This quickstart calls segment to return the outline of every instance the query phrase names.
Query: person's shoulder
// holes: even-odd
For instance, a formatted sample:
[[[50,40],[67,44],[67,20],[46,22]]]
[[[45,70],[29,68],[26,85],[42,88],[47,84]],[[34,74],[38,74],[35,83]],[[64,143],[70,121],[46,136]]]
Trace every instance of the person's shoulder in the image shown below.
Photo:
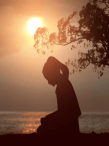
[[[70,86],[72,86],[72,84],[69,79],[67,81],[66,79],[65,85]]]
[[[72,86],[71,82],[67,79],[68,80],[63,81],[61,84],[57,85],[56,90],[56,91],[61,90],[66,90],[67,88],[71,88]]]

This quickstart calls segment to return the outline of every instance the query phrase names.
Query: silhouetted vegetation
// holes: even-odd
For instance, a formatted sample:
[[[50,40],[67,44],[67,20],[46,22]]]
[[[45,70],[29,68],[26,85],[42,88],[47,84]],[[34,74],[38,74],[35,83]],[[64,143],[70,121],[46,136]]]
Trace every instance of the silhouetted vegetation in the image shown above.
[[[103,75],[103,71],[106,66],[109,66],[109,1],[107,0],[91,0],[84,6],[83,6],[80,12],[75,12],[67,17],[68,18],[62,18],[58,21],[57,25],[58,29],[58,33],[53,33],[49,34],[49,32],[47,28],[38,28],[34,36],[35,43],[34,47],[36,48],[38,53],[40,53],[40,52],[44,54],[46,53],[46,48],[52,50],[54,45],[60,45],[65,46],[71,44],[71,50],[75,49],[75,48],[79,49],[78,51],[79,59],[73,58],[69,59],[66,63],[66,65],[72,65],[73,70],[72,68],[73,73],[76,71],[80,71],[85,68],[90,65],[88,64],[93,64],[93,71],[97,71],[98,73],[98,77],[102,76]],[[84,50],[85,47],[85,52]]]

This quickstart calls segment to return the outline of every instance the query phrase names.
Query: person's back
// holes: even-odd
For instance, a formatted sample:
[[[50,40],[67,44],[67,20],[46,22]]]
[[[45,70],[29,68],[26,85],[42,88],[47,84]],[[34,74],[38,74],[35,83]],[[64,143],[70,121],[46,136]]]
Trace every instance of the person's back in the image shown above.
[[[81,115],[81,113],[77,99],[75,92],[72,85],[69,80],[65,80],[67,81],[63,83],[58,86],[57,86],[56,90],[57,100],[58,110],[61,116],[62,117],[68,120],[71,120],[77,118]]]

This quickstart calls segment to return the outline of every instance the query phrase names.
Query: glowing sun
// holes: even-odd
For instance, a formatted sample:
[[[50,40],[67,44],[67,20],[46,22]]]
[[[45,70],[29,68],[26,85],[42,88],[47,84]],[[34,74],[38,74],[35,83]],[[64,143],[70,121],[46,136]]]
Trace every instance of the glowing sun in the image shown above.
[[[42,26],[41,22],[39,18],[34,18],[30,19],[30,21],[28,23],[28,30],[31,35],[35,35],[34,34],[38,27],[42,27]]]

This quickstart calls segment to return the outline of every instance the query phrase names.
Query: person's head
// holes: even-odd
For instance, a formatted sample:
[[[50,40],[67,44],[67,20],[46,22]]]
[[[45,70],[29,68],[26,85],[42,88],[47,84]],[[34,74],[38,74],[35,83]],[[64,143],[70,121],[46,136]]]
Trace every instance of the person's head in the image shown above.
[[[52,57],[49,57],[47,61],[44,65],[43,70],[42,72],[44,76],[48,81],[48,83],[52,85],[53,86],[55,86],[58,82],[61,75],[59,65],[57,61],[56,62],[56,58]]]
[[[43,71],[42,70],[44,77],[49,81],[47,82],[53,86],[57,85],[55,84],[60,84],[61,80],[62,81],[68,80],[69,72],[69,71],[66,65],[65,65],[60,62],[54,57],[49,57],[46,63],[44,64]]]

